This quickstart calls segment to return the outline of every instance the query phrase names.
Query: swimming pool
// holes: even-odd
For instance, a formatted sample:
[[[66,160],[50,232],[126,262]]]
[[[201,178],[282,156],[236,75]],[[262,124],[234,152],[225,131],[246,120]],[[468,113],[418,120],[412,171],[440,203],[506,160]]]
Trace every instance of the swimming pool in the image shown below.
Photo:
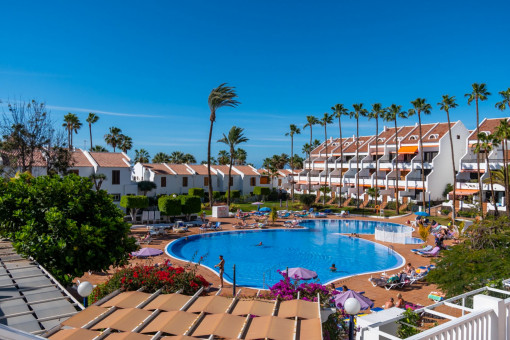
[[[224,278],[232,283],[233,265],[236,264],[236,283],[240,286],[259,288],[267,288],[283,278],[275,270],[289,267],[303,267],[316,271],[320,282],[325,283],[345,277],[359,274],[392,269],[402,266],[404,262],[403,257],[387,247],[377,243],[357,238],[351,238],[340,233],[373,233],[376,225],[384,222],[379,222],[348,220],[314,220],[301,223],[307,227],[303,229],[281,229],[230,231],[195,235],[179,239],[169,244],[166,249],[168,255],[182,260],[197,262],[203,256],[202,264],[217,272],[213,265],[218,263],[219,254],[225,257],[225,271]],[[338,269],[335,273],[328,269],[334,262]],[[263,246],[255,246],[261,242]]]

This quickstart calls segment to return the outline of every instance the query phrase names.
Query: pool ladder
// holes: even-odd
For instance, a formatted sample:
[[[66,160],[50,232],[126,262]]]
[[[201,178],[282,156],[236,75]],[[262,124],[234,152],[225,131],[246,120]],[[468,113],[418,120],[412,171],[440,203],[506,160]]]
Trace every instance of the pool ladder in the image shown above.
[[[389,245],[388,248],[388,253],[395,252],[393,245]],[[391,252],[390,250],[391,248]]]

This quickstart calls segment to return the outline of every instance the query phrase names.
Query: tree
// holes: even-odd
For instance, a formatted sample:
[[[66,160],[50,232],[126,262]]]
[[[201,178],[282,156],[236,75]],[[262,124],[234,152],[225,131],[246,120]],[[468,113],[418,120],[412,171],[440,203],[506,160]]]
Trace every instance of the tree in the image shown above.
[[[480,133],[477,137],[479,142],[475,144],[475,148],[474,151],[477,155],[481,153],[484,153],[487,166],[488,173],[490,181],[492,201],[495,208],[495,216],[499,216],[496,199],[493,180],[492,179],[490,165],[488,156],[491,151],[499,145],[500,141],[492,134],[488,135],[484,133]]]
[[[336,104],[335,106],[331,108],[334,112],[335,117],[338,118],[339,127],[340,149],[341,156],[340,157],[340,171],[339,194],[339,206],[341,206],[342,202],[342,196],[343,174],[343,158],[344,160],[343,153],[343,140],[342,136],[341,117],[349,115],[349,111],[345,108],[343,104]]]
[[[191,214],[199,213],[201,210],[201,201],[200,197],[195,196],[191,196],[183,195],[178,197],[181,199],[181,205],[182,213],[186,215],[188,220]]]
[[[363,108],[363,103],[358,103],[360,104],[353,104],[354,111],[350,112],[350,117],[356,119],[356,167],[357,165],[356,173],[357,171],[356,180],[356,187],[357,191],[356,200],[357,207],[359,210],[359,204],[360,200],[359,198],[360,194],[359,185],[359,174],[360,170],[359,165],[359,117],[361,116],[365,116],[368,114],[366,109]]]
[[[148,181],[139,181],[141,182],[137,182],[137,184],[138,190],[142,191],[144,196],[146,196],[148,192],[152,190],[157,188],[157,186],[154,182]]]
[[[270,213],[270,216],[269,216],[272,222],[272,226],[274,226],[277,220],[278,216],[278,212],[276,206],[273,206]]]
[[[193,196],[204,197],[205,193],[204,189],[202,188],[190,188],[188,191],[188,195],[191,196]]]
[[[239,127],[233,126],[229,131],[228,135],[223,134],[223,138],[222,138],[217,142],[226,144],[230,150],[230,157],[228,177],[227,203],[227,206],[230,206],[230,202],[231,180],[232,182],[231,176],[232,166],[234,161],[234,157],[236,153],[236,148],[239,144],[247,142],[249,140],[244,135],[244,129]]]
[[[296,154],[294,154],[292,160],[293,165],[294,163],[294,168],[297,169],[303,169],[303,167],[304,159],[298,155]]]
[[[411,116],[416,113],[418,115],[419,137],[419,143],[421,162],[421,170],[422,186],[423,190],[422,195],[422,203],[423,211],[427,210],[426,209],[426,204],[425,193],[426,189],[425,184],[425,177],[424,160],[423,139],[421,119],[421,114],[427,114],[427,115],[431,113],[432,106],[428,103],[426,103],[426,99],[422,98],[418,98],[411,102],[413,108],[409,110],[408,115]]]
[[[170,163],[176,164],[180,164],[184,163],[184,153],[180,151],[175,151],[171,153],[170,158]]]
[[[235,164],[238,165],[245,165],[246,163],[247,154],[246,150],[242,149],[243,148],[239,148],[236,150],[235,157]]]
[[[283,169],[289,162],[289,156],[286,154],[282,153],[281,155],[274,155],[270,158],[265,158],[262,165],[264,168],[268,168],[273,167],[277,169]]]
[[[324,127],[325,141],[325,151],[326,155],[324,165],[325,163],[325,172],[326,170],[325,179],[325,188],[328,187],[328,173],[329,169],[328,160],[329,156],[328,155],[328,150],[327,129],[327,125],[332,124],[333,120],[333,116],[332,114],[324,113],[323,117],[320,120],[320,125]],[[326,202],[326,195],[324,195],[323,198],[323,203],[325,206]]]
[[[64,135],[61,131],[57,132],[51,129],[48,134],[48,144],[41,146],[41,152],[46,161],[46,166],[47,174],[51,175],[56,174],[67,174],[68,170],[74,163],[73,153],[66,147]]]
[[[93,148],[92,131],[92,124],[96,123],[99,119],[99,118],[100,117],[93,113],[89,113],[89,114],[86,120],[89,126],[90,142],[90,146],[91,152]]]
[[[496,136],[500,139],[502,143],[503,159],[503,168],[508,168],[508,157],[507,153],[510,151],[508,145],[508,139],[510,139],[510,126],[507,119],[501,120],[496,130]],[[507,203],[510,196],[510,191],[509,178],[507,173],[505,171],[504,176],[504,183],[502,184],[505,189],[505,201],[506,211],[507,215],[510,215],[510,204]],[[497,107],[502,110],[504,110],[506,106],[509,106],[510,92],[510,87],[508,90],[500,92],[502,96],[506,95],[507,99],[497,104]]]
[[[294,202],[294,168],[293,157],[294,153],[293,152],[293,141],[294,135],[300,134],[301,130],[294,124],[290,124],[289,129],[291,130],[284,135],[286,136],[290,136],[291,138],[291,156],[290,161],[291,159],[290,165],[292,173],[291,188],[291,192],[292,202]]]
[[[136,216],[139,209],[144,209],[148,207],[149,203],[148,197],[144,196],[124,195],[126,196],[122,196],[120,202],[120,206],[130,210],[130,215],[133,223],[136,222]]]
[[[217,161],[216,160],[214,157],[211,157],[211,165],[217,165]],[[203,160],[202,162],[201,160],[201,165],[205,165],[209,163],[208,162],[207,160]]]
[[[221,165],[227,165],[229,162],[230,158],[230,154],[225,150],[220,150],[218,154],[218,164]]]
[[[91,174],[89,177],[92,181],[97,192],[98,191],[99,191],[103,182],[103,181],[107,179],[107,177],[105,174],[99,173],[93,173],[95,174]]]
[[[455,98],[448,95],[442,95],[442,101],[438,103],[440,110],[445,111],[447,117],[448,125],[448,129],[450,145],[451,156],[453,181],[453,203],[452,216],[452,220],[455,220],[456,212],[456,188],[457,184],[456,180],[455,159],[454,149],[453,144],[453,139],[451,131],[451,125],[450,121],[449,110],[458,106],[459,105],[455,102]]]
[[[510,270],[510,246],[510,222],[506,216],[502,216],[498,219],[484,219],[469,227],[465,238],[460,244],[453,246],[450,250],[443,252],[442,257],[438,258],[435,269],[430,271],[426,280],[435,284],[450,297],[480,288],[490,284],[501,285],[501,280],[508,278]]]
[[[385,110],[380,103],[376,103],[372,105],[372,109],[370,113],[368,113],[368,117],[370,121],[370,119],[375,119],[376,123],[376,151],[375,168],[376,166],[375,175],[375,191],[373,196],[375,196],[377,201],[378,193],[378,157],[379,153],[378,142],[379,138],[378,137],[379,133],[378,132],[378,126],[379,118],[382,118],[385,112]]]
[[[159,153],[155,154],[152,161],[154,162],[152,163],[169,163],[170,161],[170,157],[168,154],[161,152],[157,152]]]
[[[135,154],[134,163],[149,163],[150,159],[150,156],[147,150],[143,149],[139,149],[141,150],[135,150]]]
[[[100,145],[96,145],[89,151],[94,152],[108,152],[108,150],[102,146]]]
[[[475,101],[476,109],[476,134],[478,137],[480,133],[479,126],[480,125],[479,118],[479,101],[483,101],[487,100],[487,99],[490,94],[491,93],[487,91],[485,83],[477,84],[479,83],[472,83],[472,92],[464,95],[468,98],[468,105],[471,105],[472,102]],[[483,204],[481,179],[480,170],[480,157],[477,153],[477,181],[479,189],[479,195],[480,215],[483,219]],[[477,138],[477,144],[479,141]]]
[[[110,127],[109,129],[109,133],[104,136],[105,141],[108,145],[112,146],[114,152],[116,151],[116,147],[120,144],[121,140],[120,136],[122,131],[120,128],[114,127]]]
[[[81,128],[82,124],[79,119],[76,115],[72,113],[68,113],[68,114],[64,116],[64,121],[63,126],[67,128],[68,133],[68,137],[69,147],[71,150],[73,147],[73,134],[79,132],[77,131]]]
[[[123,151],[125,153],[127,153],[127,151],[132,149],[133,144],[132,143],[132,138],[123,134],[122,133],[119,137],[119,141],[118,145],[119,149]]]
[[[392,104],[386,111],[383,116],[383,120],[387,122],[394,122],[395,134],[395,144],[396,148],[395,150],[396,154],[395,161],[395,185],[394,185],[396,205],[396,214],[399,215],[399,190],[398,186],[399,186],[398,180],[399,176],[398,157],[399,144],[398,133],[397,120],[398,118],[405,119],[408,117],[406,111],[402,111],[402,106],[400,105]]]
[[[208,156],[207,160],[208,176],[208,184],[209,200],[212,206],[213,198],[212,178],[211,173],[211,143],[212,137],[213,125],[216,119],[216,112],[219,108],[224,107],[237,107],[240,103],[234,98],[238,98],[234,87],[226,86],[226,83],[222,83],[218,87],[213,89],[209,95],[208,100],[208,104],[210,111],[210,127],[208,141]]]
[[[171,196],[161,196],[158,200],[158,208],[161,213],[166,216],[177,216],[181,214],[182,212],[182,208],[181,199],[179,198],[175,198]]]
[[[253,194],[257,196],[262,196],[265,200],[269,194],[271,192],[270,188],[264,187],[255,186],[253,190]]]
[[[126,263],[130,252],[136,250],[135,239],[129,236],[130,228],[123,220],[123,213],[113,202],[109,194],[105,190],[92,191],[92,183],[89,179],[73,175],[63,177],[57,176],[40,176],[35,178],[23,174],[13,180],[0,180],[0,233],[2,237],[9,238],[17,252],[25,256],[30,256],[43,266],[64,285],[70,284],[73,278],[82,276],[87,270],[100,271]]]
[[[189,164],[193,164],[196,163],[196,159],[195,158],[192,154],[187,153],[183,155],[183,163]]]
[[[316,195],[308,194],[302,194],[304,195],[300,195],[299,198],[300,202],[304,205],[305,209],[309,209],[311,205],[315,202],[316,198]]]
[[[310,115],[306,117],[307,122],[303,127],[305,130],[308,126],[310,129],[310,142],[309,147],[307,151],[303,150],[305,154],[308,154],[308,159],[309,169],[311,172],[311,158],[313,131],[313,127],[314,125],[318,125],[320,123],[318,119],[314,116]],[[310,174],[308,174],[308,192],[311,192],[311,189]]]

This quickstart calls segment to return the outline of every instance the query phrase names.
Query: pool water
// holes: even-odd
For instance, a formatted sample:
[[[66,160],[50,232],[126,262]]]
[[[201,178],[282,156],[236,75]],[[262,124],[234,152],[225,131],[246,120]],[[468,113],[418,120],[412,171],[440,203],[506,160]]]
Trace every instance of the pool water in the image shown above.
[[[388,247],[369,241],[344,235],[341,233],[374,233],[376,225],[386,223],[379,222],[348,220],[313,220],[303,222],[305,229],[292,229],[252,230],[220,232],[197,235],[181,238],[169,244],[166,250],[169,255],[182,260],[197,262],[202,258],[201,263],[218,273],[218,269],[213,267],[219,262],[218,256],[223,254],[225,261],[225,272],[224,277],[229,283],[233,281],[233,265],[236,264],[236,285],[257,288],[267,288],[280,280],[282,276],[277,273],[277,269],[283,270],[287,267],[302,267],[316,271],[320,282],[325,283],[345,277],[365,273],[392,269],[403,265],[403,258]],[[329,267],[334,263],[338,268],[336,272],[330,272]],[[257,246],[261,241],[263,246]]]

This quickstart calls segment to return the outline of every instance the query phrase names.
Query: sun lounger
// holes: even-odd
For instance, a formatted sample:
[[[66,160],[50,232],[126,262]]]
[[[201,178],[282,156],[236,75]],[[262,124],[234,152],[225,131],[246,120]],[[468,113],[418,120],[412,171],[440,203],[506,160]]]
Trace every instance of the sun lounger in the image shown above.
[[[418,254],[425,257],[435,257],[439,254],[440,248],[440,247],[435,246],[431,251],[425,252],[420,252],[416,253]]]
[[[430,245],[427,245],[426,247],[419,249],[411,249],[411,252],[415,253],[420,252],[427,252],[432,250],[434,248]]]

